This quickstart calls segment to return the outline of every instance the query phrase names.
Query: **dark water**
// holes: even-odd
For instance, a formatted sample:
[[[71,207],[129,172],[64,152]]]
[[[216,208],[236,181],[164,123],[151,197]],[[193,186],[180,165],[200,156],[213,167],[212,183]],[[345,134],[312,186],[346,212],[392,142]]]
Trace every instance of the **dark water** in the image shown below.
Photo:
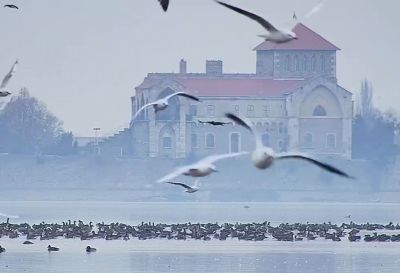
[[[0,237],[0,243],[8,250],[0,255],[0,272],[29,272],[52,273],[63,272],[84,273],[88,272],[105,273],[148,272],[213,272],[217,273],[240,272],[251,272],[292,273],[299,272],[322,273],[338,272],[375,273],[400,273],[400,243],[332,242],[322,241],[306,242],[278,242],[274,241],[254,242],[245,242],[234,240],[220,241],[184,241],[150,240],[110,241],[98,240],[88,241],[73,240],[35,241],[34,245],[28,246],[22,245],[23,238],[12,240]],[[275,223],[286,222],[337,222],[350,221],[345,215],[351,215],[351,220],[357,222],[398,223],[400,216],[400,204],[284,203],[108,203],[97,202],[93,203],[75,202],[0,202],[0,212],[21,216],[11,221],[35,223],[42,221],[51,222],[79,219],[86,221],[102,221],[109,222],[116,221],[134,224],[142,221],[167,222],[259,222],[267,220]],[[61,251],[57,253],[48,253],[45,248],[49,243],[60,247]],[[89,244],[99,250],[95,253],[86,254],[84,248]]]

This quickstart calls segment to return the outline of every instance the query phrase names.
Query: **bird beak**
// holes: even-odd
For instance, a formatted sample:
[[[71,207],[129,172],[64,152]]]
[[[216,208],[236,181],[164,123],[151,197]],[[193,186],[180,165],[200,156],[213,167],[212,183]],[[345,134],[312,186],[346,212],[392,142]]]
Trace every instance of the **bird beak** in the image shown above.
[[[298,40],[298,37],[297,37],[292,38]]]

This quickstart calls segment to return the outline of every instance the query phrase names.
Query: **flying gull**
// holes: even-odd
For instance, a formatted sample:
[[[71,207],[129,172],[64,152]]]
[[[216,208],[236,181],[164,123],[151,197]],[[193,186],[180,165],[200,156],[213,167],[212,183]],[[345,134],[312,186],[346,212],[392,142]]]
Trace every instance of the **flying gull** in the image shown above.
[[[247,154],[247,152],[241,152],[237,153],[232,153],[216,155],[212,155],[205,158],[193,164],[185,166],[178,168],[173,172],[161,178],[157,181],[158,183],[168,181],[182,174],[186,176],[199,177],[203,177],[218,171],[216,167],[213,163],[219,160],[235,157]]]
[[[18,6],[11,4],[8,4],[4,5],[4,8],[19,9]]]
[[[168,8],[169,2],[169,0],[158,0],[164,11],[166,12]]]
[[[17,63],[18,65],[18,59],[13,65],[11,69],[4,78],[0,86],[0,97],[5,97],[11,94],[6,88],[10,80],[13,76],[15,74]]]
[[[180,96],[188,98],[196,101],[200,101],[200,99],[187,93],[183,92],[177,92],[160,99],[150,103],[146,104],[139,109],[135,114],[131,122],[131,127],[134,121],[141,111],[148,107],[152,105],[156,113],[167,108],[169,104],[168,105],[168,100],[173,97],[176,96]]]
[[[222,5],[247,17],[256,21],[264,27],[269,33],[264,35],[259,35],[259,37],[261,37],[268,41],[275,43],[285,43],[297,38],[296,34],[290,31],[282,30],[280,30],[275,27],[270,23],[263,18],[255,14],[249,12],[237,7],[228,4],[217,0],[214,0],[218,3]]]
[[[209,124],[215,126],[222,126],[230,124],[232,124],[231,122],[227,122],[213,121],[204,121],[198,120],[199,123],[204,124]]]
[[[166,183],[183,187],[184,189],[185,187],[185,192],[189,193],[193,193],[198,191],[199,190],[198,183],[198,179],[196,179],[194,185],[190,186],[186,184],[179,182],[166,181],[165,183]]]
[[[298,159],[306,161],[315,165],[327,171],[338,175],[344,177],[349,178],[353,178],[344,172],[326,163],[321,162],[306,155],[298,154],[291,154],[287,153],[275,154],[272,149],[263,145],[261,138],[254,130],[251,126],[240,118],[230,112],[224,115],[239,125],[249,130],[253,135],[255,139],[256,143],[256,148],[253,152],[251,157],[254,164],[257,168],[262,169],[266,169],[272,165],[275,160],[290,159]]]

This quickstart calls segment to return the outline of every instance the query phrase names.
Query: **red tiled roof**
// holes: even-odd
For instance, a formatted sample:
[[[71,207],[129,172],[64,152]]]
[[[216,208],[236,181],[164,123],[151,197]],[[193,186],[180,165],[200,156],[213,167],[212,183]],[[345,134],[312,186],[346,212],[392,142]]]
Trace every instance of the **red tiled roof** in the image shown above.
[[[293,31],[297,36],[299,38],[285,43],[278,44],[267,41],[265,41],[256,47],[254,50],[341,50],[336,46],[328,41],[318,34],[301,23],[298,23],[293,29]]]
[[[191,93],[198,96],[241,96],[281,96],[294,91],[303,84],[304,80],[300,79],[294,80],[258,79],[254,79],[238,78],[234,79],[214,78],[171,78],[181,84]],[[155,85],[162,80],[158,79],[150,80],[152,79],[146,79],[143,85],[138,86],[141,88],[151,88],[151,85]],[[153,84],[149,83],[153,81]]]

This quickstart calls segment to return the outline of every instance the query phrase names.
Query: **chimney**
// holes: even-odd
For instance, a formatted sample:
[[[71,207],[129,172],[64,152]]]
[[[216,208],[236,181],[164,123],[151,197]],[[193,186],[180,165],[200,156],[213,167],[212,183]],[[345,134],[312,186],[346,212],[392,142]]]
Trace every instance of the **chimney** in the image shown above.
[[[180,60],[179,69],[179,73],[182,74],[186,74],[187,72],[187,62],[183,59]]]
[[[207,60],[206,63],[206,74],[212,76],[222,76],[223,72],[223,62],[220,60]]]

